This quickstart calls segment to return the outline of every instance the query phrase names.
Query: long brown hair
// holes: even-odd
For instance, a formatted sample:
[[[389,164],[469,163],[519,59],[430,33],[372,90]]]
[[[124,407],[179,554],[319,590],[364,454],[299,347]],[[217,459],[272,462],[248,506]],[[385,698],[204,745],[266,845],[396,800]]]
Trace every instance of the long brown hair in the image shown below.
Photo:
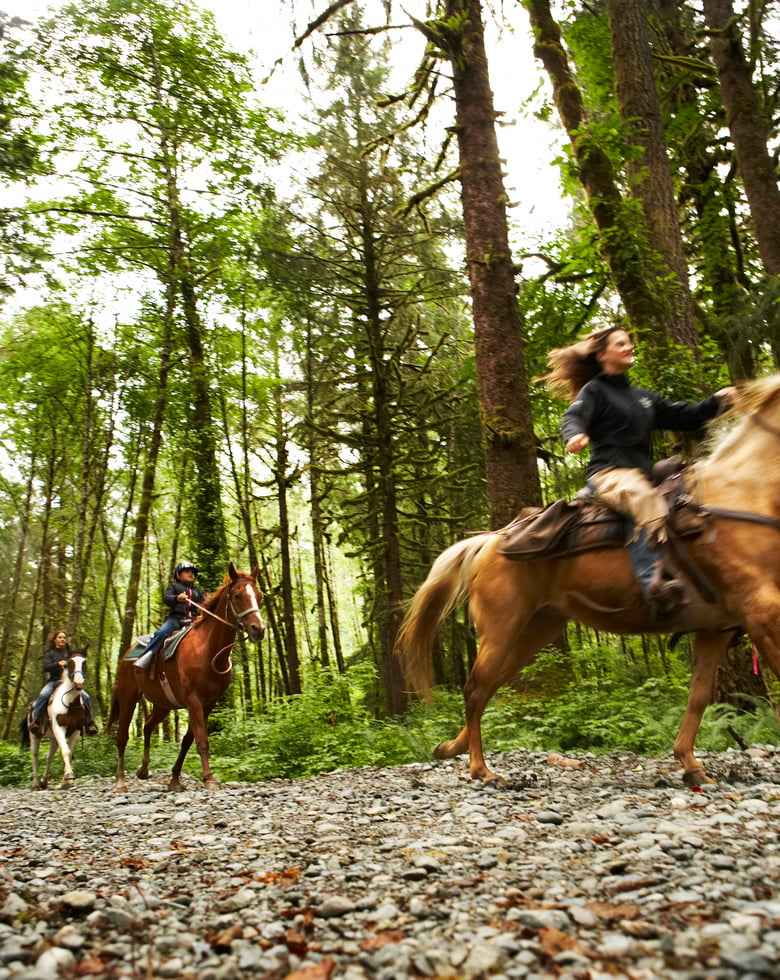
[[[612,334],[625,328],[618,326],[612,326],[594,331],[579,341],[567,347],[554,349],[547,355],[551,369],[549,373],[543,376],[540,380],[545,381],[554,394],[571,402],[584,385],[604,369],[596,356],[604,351]]]

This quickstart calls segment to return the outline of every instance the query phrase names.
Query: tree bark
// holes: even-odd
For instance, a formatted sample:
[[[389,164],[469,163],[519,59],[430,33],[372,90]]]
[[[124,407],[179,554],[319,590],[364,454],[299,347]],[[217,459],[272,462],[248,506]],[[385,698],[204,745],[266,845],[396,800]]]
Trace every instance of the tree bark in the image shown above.
[[[752,81],[750,67],[743,52],[736,17],[731,0],[703,0],[705,21],[710,31],[710,50],[718,71],[722,98],[750,211],[759,251],[764,268],[771,275],[780,275],[780,193],[778,189],[776,166],[768,149],[768,131]]]
[[[166,292],[166,307],[163,318],[163,331],[160,347],[160,359],[157,378],[149,448],[141,484],[141,492],[137,514],[135,519],[130,568],[121,627],[120,646],[121,651],[128,650],[134,637],[135,624],[143,560],[153,498],[157,463],[162,442],[162,435],[167,403],[167,390],[172,341],[172,322],[175,302],[172,284],[168,284]]]
[[[640,200],[650,249],[645,261],[646,277],[649,283],[658,283],[657,304],[666,323],[668,338],[676,344],[687,347],[698,355],[698,333],[688,279],[688,269],[683,247],[678,208],[671,173],[659,100],[657,95],[645,6],[633,0],[606,0],[609,17],[617,97],[625,131],[639,152],[631,156],[627,164],[627,172],[634,196]]]
[[[551,79],[556,107],[569,137],[580,178],[599,232],[599,247],[633,328],[654,346],[664,347],[670,335],[670,322],[660,315],[657,296],[646,275],[645,251],[647,247],[647,233],[630,214],[623,201],[612,164],[607,154],[590,132],[582,95],[570,68],[560,30],[551,13],[549,0],[523,0],[535,34],[534,53],[541,60]]]
[[[466,246],[466,259],[472,297],[476,361],[491,523],[494,528],[504,526],[525,506],[542,502],[524,351],[524,327],[516,296],[515,271],[509,244],[505,192],[495,127],[495,111],[489,77],[480,4],[477,0],[445,0],[445,21],[435,26],[444,35],[439,40],[451,61],[456,110],[456,125]]]

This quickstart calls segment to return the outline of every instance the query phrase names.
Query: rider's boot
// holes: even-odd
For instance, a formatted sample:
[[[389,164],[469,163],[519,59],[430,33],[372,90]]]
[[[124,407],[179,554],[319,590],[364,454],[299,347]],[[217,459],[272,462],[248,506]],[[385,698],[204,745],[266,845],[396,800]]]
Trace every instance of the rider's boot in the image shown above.
[[[682,581],[665,570],[663,556],[659,548],[648,544],[646,529],[639,530],[636,540],[630,542],[628,547],[633,566],[644,595],[656,619],[662,620],[670,618],[680,609],[685,597],[685,589]]]

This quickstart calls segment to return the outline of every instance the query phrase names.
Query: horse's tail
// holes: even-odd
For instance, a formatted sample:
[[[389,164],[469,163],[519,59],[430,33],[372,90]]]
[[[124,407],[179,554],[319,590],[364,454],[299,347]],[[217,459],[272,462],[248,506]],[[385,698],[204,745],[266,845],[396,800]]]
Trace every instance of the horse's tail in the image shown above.
[[[20,741],[22,747],[29,747],[31,743],[27,714],[26,712],[19,723]]]
[[[493,533],[484,533],[460,541],[445,550],[435,561],[427,577],[414,596],[399,631],[396,644],[396,652],[401,658],[405,677],[412,690],[424,699],[429,700],[431,693],[432,652],[441,625],[454,608],[469,592],[470,572],[473,561],[487,542],[493,538]]]

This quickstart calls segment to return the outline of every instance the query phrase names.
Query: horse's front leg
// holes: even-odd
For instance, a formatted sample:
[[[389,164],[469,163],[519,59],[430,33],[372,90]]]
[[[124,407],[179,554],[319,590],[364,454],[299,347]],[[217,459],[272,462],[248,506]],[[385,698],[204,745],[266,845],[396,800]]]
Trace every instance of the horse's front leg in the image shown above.
[[[700,631],[695,638],[689,695],[683,719],[674,746],[674,755],[683,767],[683,780],[687,786],[695,786],[714,782],[707,776],[704,768],[695,756],[695,740],[704,712],[711,701],[717,670],[732,637],[731,632],[713,631]]]
[[[64,740],[65,748],[62,753],[64,768],[63,778],[59,788],[69,788],[73,782],[75,777],[72,768],[72,754],[81,732],[78,729]]]
[[[198,698],[193,698],[188,706],[189,712],[189,726],[182,741],[181,750],[173,768],[169,789],[176,791],[183,789],[180,777],[186,755],[194,740],[201,761],[204,783],[207,789],[220,789],[220,785],[211,772],[209,761],[209,746],[207,728],[207,721],[210,708],[206,710]]]
[[[149,769],[151,746],[151,737],[158,726],[170,712],[169,708],[154,705],[143,727],[143,750],[142,759],[140,764],[136,771],[136,775],[138,779],[145,779],[149,778]]]
[[[71,765],[71,751],[69,742],[65,732],[61,725],[50,716],[51,732],[52,739],[50,749],[49,757],[47,761],[46,776],[48,779],[49,765],[58,747],[62,757],[64,769],[63,776],[60,788],[68,788],[73,780],[73,773]]]

